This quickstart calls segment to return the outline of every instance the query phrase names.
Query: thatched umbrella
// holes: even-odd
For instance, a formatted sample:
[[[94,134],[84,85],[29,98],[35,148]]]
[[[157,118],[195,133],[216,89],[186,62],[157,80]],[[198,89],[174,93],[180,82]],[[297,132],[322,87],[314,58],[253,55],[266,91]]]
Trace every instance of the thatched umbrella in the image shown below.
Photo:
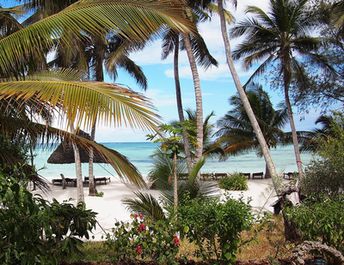
[[[50,156],[47,162],[53,164],[68,164],[75,163],[73,147],[71,143],[72,142],[67,142],[65,141],[60,144]],[[81,163],[88,163],[89,161],[89,155],[87,151],[83,148],[79,147],[80,157]],[[94,163],[107,163],[107,161],[98,153],[94,149]],[[90,139],[90,137],[86,132],[79,130],[78,135],[87,139]]]

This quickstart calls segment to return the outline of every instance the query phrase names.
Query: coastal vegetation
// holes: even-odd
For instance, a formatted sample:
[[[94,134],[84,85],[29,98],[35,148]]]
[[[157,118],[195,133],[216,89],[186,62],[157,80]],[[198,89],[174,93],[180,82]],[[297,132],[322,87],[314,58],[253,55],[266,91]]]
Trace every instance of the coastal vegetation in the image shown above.
[[[234,1],[224,9],[224,0],[115,0],[72,0],[18,1],[18,6],[0,9],[0,263],[5,265],[113,264],[249,264],[294,265],[307,263],[337,265],[344,264],[344,115],[342,109],[344,90],[343,83],[343,1],[269,0],[269,13],[256,6],[247,7],[247,18],[236,22],[232,14],[238,3]],[[97,154],[112,166],[120,179],[129,182],[138,188],[147,188],[147,184],[138,169],[122,154],[95,142],[96,129],[100,124],[115,127],[128,127],[150,131],[146,138],[158,144],[149,176],[150,185],[158,192],[137,190],[132,197],[123,199],[123,203],[131,213],[129,221],[121,220],[115,221],[111,230],[106,230],[97,222],[98,215],[85,204],[80,151],[86,151],[89,157],[89,195],[106,194],[97,192],[93,167]],[[132,52],[141,50],[152,41],[162,39],[162,58],[173,53],[174,77],[179,121],[163,124],[149,99],[127,87],[114,83],[105,83],[105,73],[115,80],[121,67],[130,74],[144,91],[148,88],[148,81],[143,71],[130,56]],[[213,123],[214,112],[204,117],[200,67],[218,66],[197,27],[212,16],[219,16],[226,61],[237,91],[229,100],[231,108],[224,117]],[[203,166],[209,158],[225,159],[253,149],[266,162],[265,177],[273,187],[270,195],[275,193],[274,215],[262,207],[254,207],[240,195],[257,180],[248,180],[244,173],[227,174],[221,179],[201,180]],[[76,201],[46,200],[51,187],[35,167],[33,150],[38,144],[46,148],[62,141],[72,145],[76,170]],[[297,172],[294,179],[285,180],[277,173],[270,151],[278,145],[293,143]],[[195,98],[195,110],[184,111],[179,69],[180,50],[185,50],[190,67]],[[296,131],[293,109],[298,106],[305,112],[315,104],[322,109],[323,115],[316,121],[324,126],[311,132]],[[246,69],[254,67],[253,75],[242,85],[234,60],[242,60]],[[284,102],[275,107],[266,89],[283,89]],[[303,168],[300,151],[312,151],[315,156],[309,166]],[[102,231],[102,242],[89,241],[98,225]],[[239,44],[232,50],[229,37],[240,37]],[[264,87],[254,82],[264,74],[267,81]],[[82,130],[89,132],[91,137],[83,137]],[[291,132],[283,131],[289,121]],[[41,193],[30,192],[31,185]],[[55,57],[48,61],[51,52]]]

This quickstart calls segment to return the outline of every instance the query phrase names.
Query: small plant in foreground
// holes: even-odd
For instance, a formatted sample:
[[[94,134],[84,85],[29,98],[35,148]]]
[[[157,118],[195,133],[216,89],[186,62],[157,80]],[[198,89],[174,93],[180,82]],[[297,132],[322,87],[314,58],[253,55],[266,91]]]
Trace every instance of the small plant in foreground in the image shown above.
[[[103,197],[104,196],[104,192],[97,192],[96,195],[96,197]]]
[[[161,264],[177,264],[175,259],[179,249],[180,239],[175,226],[167,221],[161,221],[152,222],[148,219],[145,219],[142,214],[131,214],[132,221],[131,223],[119,222],[116,223],[113,229],[113,234],[107,234],[107,245],[115,254],[113,258],[116,261],[123,261],[139,259],[154,260]]]
[[[342,195],[337,197],[321,198],[317,198],[317,201],[305,201],[302,205],[290,208],[287,208],[287,214],[289,219],[294,222],[294,223],[300,232],[303,240],[309,240],[320,241],[334,247],[343,252],[344,252],[344,196]]]
[[[5,176],[0,173],[0,250],[0,264],[8,265],[21,264],[29,265],[40,264],[53,265],[60,264],[61,260],[70,254],[79,252],[79,247],[82,242],[80,238],[89,238],[89,233],[96,225],[95,213],[89,210],[85,210],[84,204],[80,204],[76,207],[71,204],[65,203],[61,204],[55,200],[51,203],[38,196],[33,196],[26,188],[28,183],[24,181],[20,182],[11,176]]]
[[[196,244],[199,250],[199,254],[203,259],[208,260],[214,257],[219,261],[231,262],[235,261],[239,243],[240,241],[240,234],[242,231],[250,228],[253,218],[250,212],[250,207],[246,203],[232,199],[229,199],[223,202],[216,199],[194,199],[179,208],[178,212],[178,216],[182,229],[179,229],[187,234],[186,236],[189,241]]]
[[[247,190],[248,188],[247,182],[247,178],[244,176],[238,173],[236,173],[229,176],[228,176],[224,178],[219,181],[219,186],[221,189],[230,190]]]

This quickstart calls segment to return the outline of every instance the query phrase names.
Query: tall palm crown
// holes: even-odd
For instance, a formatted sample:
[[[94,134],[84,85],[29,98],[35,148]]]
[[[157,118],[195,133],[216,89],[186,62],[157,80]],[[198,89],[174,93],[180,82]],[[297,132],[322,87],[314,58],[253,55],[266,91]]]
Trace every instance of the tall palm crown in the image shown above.
[[[246,37],[233,53],[233,57],[236,59],[244,58],[244,64],[247,68],[251,67],[253,63],[262,62],[249,80],[250,83],[254,78],[268,70],[271,67],[277,67],[278,74],[275,78],[282,83],[291,129],[296,161],[300,177],[302,177],[302,166],[297,135],[289,96],[291,85],[300,89],[308,85],[307,78],[306,63],[327,69],[327,65],[326,61],[323,57],[318,55],[315,51],[321,46],[321,39],[311,36],[312,23],[310,19],[306,4],[308,0],[295,1],[297,0],[270,0],[270,12],[266,13],[260,8],[253,6],[248,7],[247,12],[253,16],[237,24],[231,31],[232,37],[238,37],[244,35]]]
[[[228,112],[223,118],[218,121],[219,130],[214,135],[218,137],[217,141],[223,148],[225,155],[234,155],[251,150],[256,149],[258,155],[262,156],[260,146],[248,117],[241,101],[238,95],[234,95],[229,101],[233,109]],[[265,139],[269,148],[274,148],[279,143],[284,142],[286,134],[284,133],[282,129],[288,121],[287,109],[283,107],[275,110],[268,95],[259,85],[253,84],[247,92],[247,96],[263,133]]]
[[[291,0],[271,0],[270,3],[271,10],[268,14],[258,7],[254,6],[249,7],[245,11],[253,16],[242,21],[232,28],[231,33],[231,37],[239,37],[245,34],[245,40],[234,50],[233,55],[235,59],[239,59],[244,58],[244,65],[248,68],[254,64],[263,61],[252,76],[252,79],[266,71],[268,67],[275,63],[278,64],[279,70],[283,77],[287,82],[291,82],[292,78],[297,81],[304,81],[305,74],[303,66],[305,59],[312,63],[316,63],[325,66],[324,61],[314,52],[321,46],[321,38],[311,36],[312,24],[308,16],[306,4],[308,0],[297,1]],[[301,57],[304,61],[300,61]]]

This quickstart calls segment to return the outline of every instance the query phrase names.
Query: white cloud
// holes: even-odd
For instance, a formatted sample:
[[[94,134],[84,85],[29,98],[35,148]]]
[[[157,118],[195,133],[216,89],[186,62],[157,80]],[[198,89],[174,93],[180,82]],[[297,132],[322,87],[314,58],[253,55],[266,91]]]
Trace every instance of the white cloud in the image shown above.
[[[224,55],[224,49],[220,25],[219,17],[214,14],[211,21],[202,23],[199,26],[199,30],[204,39],[211,54],[221,62]],[[165,60],[161,60],[161,39],[150,44],[143,50],[131,54],[131,58],[140,65],[168,64],[173,64],[173,59],[171,55]],[[257,5],[257,0],[247,0],[243,1],[238,1],[238,6],[236,12],[233,6],[229,3],[227,3],[226,8],[231,11],[238,21],[242,20],[246,16],[245,9],[250,5]],[[259,7],[266,11],[268,10],[269,0],[260,0],[259,3]],[[181,53],[180,60],[180,64],[187,63],[187,57],[185,53]],[[234,47],[241,41],[239,37],[238,39],[231,40],[232,47]]]

